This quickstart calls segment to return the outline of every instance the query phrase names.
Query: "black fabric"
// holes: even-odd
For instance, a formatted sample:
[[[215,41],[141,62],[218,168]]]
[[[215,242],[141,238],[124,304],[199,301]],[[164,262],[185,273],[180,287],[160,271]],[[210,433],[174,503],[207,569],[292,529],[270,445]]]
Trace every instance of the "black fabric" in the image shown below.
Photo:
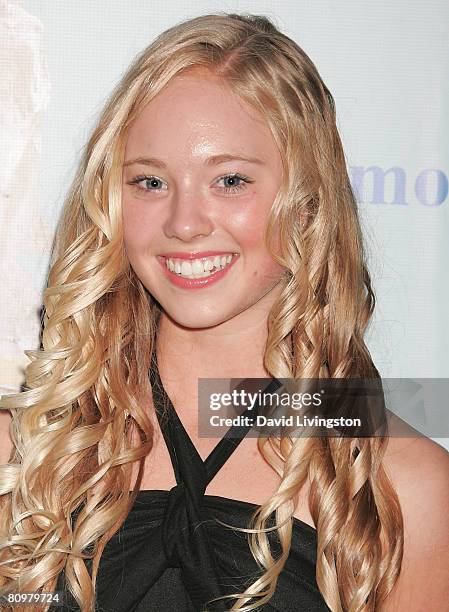
[[[169,491],[156,490],[140,492],[125,522],[105,547],[100,563],[97,581],[97,609],[106,612],[198,612],[230,609],[236,600],[231,598],[205,605],[213,597],[242,592],[263,574],[250,552],[247,535],[219,524],[216,519],[240,527],[247,527],[249,519],[258,506],[246,502],[205,494],[206,487],[250,429],[233,426],[203,462],[163,388],[154,356],[150,370],[154,401],[159,422],[172,462],[177,484]],[[260,610],[290,612],[323,612],[329,610],[318,589],[315,578],[317,537],[315,529],[294,517],[291,551],[278,580],[274,595]],[[75,600],[68,592],[62,572],[56,588],[65,592],[64,609],[79,610]],[[273,556],[277,558],[282,550],[276,532],[270,532],[269,539]],[[275,379],[265,391],[272,390],[280,385]]]

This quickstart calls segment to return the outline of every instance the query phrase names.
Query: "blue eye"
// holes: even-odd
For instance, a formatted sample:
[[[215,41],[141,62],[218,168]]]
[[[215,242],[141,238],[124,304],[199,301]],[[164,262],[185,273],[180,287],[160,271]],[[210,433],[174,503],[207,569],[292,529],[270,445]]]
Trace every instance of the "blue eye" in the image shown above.
[[[223,188],[226,194],[233,193],[240,191],[246,188],[246,184],[254,182],[246,176],[242,175],[238,173],[234,173],[232,174],[226,175],[220,178],[219,181],[231,181],[231,184],[227,186],[225,185]]]
[[[158,192],[164,190],[160,187],[158,187],[158,183],[161,184],[165,183],[160,179],[154,176],[138,176],[128,182],[131,185],[135,185],[139,189],[143,191],[154,191]]]

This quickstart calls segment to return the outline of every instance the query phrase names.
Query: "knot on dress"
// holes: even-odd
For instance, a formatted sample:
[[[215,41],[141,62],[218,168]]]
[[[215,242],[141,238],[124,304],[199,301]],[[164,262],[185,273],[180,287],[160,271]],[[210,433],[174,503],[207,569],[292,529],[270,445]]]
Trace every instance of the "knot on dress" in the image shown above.
[[[169,493],[165,508],[165,514],[161,529],[162,542],[167,561],[168,567],[178,567],[183,569],[190,564],[190,560],[195,563],[199,562],[200,551],[210,557],[210,549],[199,551],[206,537],[208,541],[205,523],[214,519],[206,519],[202,502],[205,486],[196,491],[192,494],[188,489],[185,483],[181,482],[172,488]]]
[[[193,471],[197,474],[192,488],[188,482],[180,482],[170,490],[165,507],[165,512],[160,534],[162,546],[166,559],[166,567],[176,567],[181,569],[185,583],[188,587],[189,594],[194,604],[200,606],[215,596],[224,594],[220,585],[219,570],[206,524],[216,520],[211,517],[207,517],[202,502],[206,486],[204,478],[199,478],[199,472],[205,472],[204,466],[197,463]],[[226,609],[224,601],[217,607],[209,608],[216,610]]]

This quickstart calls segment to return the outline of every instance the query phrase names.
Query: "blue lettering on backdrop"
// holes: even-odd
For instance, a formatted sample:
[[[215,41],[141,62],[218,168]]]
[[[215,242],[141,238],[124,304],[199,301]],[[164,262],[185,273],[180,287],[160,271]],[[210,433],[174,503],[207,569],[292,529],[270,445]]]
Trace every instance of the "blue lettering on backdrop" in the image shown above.
[[[446,198],[448,194],[448,179],[444,173],[441,170],[429,168],[422,171],[417,177],[415,183],[415,193],[420,203],[426,206],[439,206]],[[432,202],[428,196],[429,173],[435,173],[436,175],[437,183],[436,192]]]
[[[384,170],[378,166],[373,165],[366,168],[362,166],[350,166],[350,181],[358,203],[384,204],[395,205],[410,205],[406,200],[406,173],[404,169],[397,166]],[[414,186],[414,193],[419,203],[428,207],[440,206],[446,200],[449,189],[448,179],[442,170],[429,168],[422,171],[416,178]],[[393,196],[388,203],[385,199],[385,190],[386,178],[389,174],[393,176]],[[366,195],[370,190],[364,186],[369,172],[372,186],[370,201]]]

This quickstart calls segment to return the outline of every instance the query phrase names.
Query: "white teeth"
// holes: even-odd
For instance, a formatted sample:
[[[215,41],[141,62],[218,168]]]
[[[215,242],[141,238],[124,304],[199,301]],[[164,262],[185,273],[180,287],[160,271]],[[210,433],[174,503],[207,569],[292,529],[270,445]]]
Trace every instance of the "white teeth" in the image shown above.
[[[199,274],[204,272],[203,264],[198,260],[194,260],[191,267],[192,268],[192,272],[191,273],[195,274]]]
[[[190,263],[186,261],[183,261],[181,265],[181,275],[186,276],[191,275],[192,273],[192,267]]]
[[[231,262],[233,255],[229,254],[225,256],[217,256],[203,260],[197,259],[187,261],[185,260],[166,258],[166,265],[170,271],[187,278],[195,279],[196,278],[203,278],[209,276],[214,272],[227,266]]]

